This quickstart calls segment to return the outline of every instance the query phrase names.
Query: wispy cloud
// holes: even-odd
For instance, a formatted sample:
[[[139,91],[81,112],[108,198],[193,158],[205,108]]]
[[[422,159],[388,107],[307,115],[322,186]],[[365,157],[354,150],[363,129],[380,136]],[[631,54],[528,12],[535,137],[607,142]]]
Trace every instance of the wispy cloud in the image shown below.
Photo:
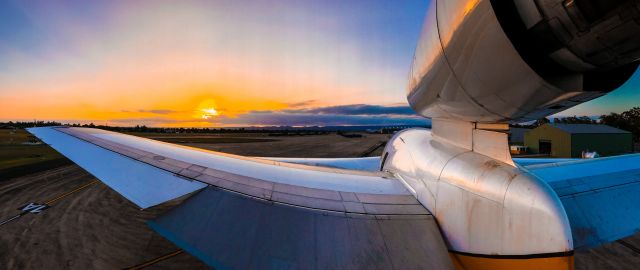
[[[291,103],[286,104],[291,108],[294,108],[305,107],[313,105],[317,103],[317,100],[308,100],[304,101]]]
[[[138,112],[143,113],[149,113],[156,114],[165,115],[173,113],[175,113],[178,111],[166,109],[153,109],[149,110],[145,109],[139,109]]]
[[[385,106],[379,105],[357,104],[351,105],[346,105],[322,107],[317,108],[305,109],[293,109],[285,110],[285,112],[290,113],[324,114],[347,115],[415,115],[415,112],[408,106]]]

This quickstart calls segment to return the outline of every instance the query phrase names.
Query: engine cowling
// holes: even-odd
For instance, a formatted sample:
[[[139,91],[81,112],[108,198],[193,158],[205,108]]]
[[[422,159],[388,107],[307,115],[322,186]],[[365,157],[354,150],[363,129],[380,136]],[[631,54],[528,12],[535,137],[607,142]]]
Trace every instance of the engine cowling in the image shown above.
[[[414,195],[436,218],[441,231],[457,269],[573,269],[573,241],[570,224],[561,201],[548,184],[515,166],[451,143],[438,137],[432,130],[420,129],[407,129],[397,133],[389,141],[384,149],[381,168],[402,181]]]
[[[428,117],[487,123],[521,122],[538,119],[601,96],[617,88],[625,82],[637,68],[640,57],[640,1],[570,0],[545,0],[527,1],[505,0],[432,0],[426,16],[423,28],[411,68],[408,90],[408,100],[413,109],[421,115]]]

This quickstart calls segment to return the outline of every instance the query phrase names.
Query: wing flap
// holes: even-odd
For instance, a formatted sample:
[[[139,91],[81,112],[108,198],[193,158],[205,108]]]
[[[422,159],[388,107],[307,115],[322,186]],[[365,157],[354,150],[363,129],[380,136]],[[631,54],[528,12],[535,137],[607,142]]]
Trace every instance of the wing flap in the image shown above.
[[[155,220],[149,222],[150,226],[160,234],[216,269],[296,269],[309,267],[316,269],[453,269],[446,247],[433,216],[425,212],[401,215],[394,211],[392,215],[358,214],[334,210],[330,211],[297,207],[289,204],[273,203],[257,198],[229,192],[213,187],[209,187]]]

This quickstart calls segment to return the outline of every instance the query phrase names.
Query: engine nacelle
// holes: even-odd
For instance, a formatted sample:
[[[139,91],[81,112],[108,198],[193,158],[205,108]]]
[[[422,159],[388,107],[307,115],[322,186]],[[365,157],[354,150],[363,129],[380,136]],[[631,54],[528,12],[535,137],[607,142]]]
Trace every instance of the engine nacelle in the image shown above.
[[[573,240],[569,222],[561,201],[548,184],[530,174],[514,166],[463,147],[452,144],[426,129],[406,129],[396,134],[387,144],[383,153],[382,170],[389,172],[402,181],[414,195],[436,218],[455,264],[460,265],[459,269],[572,269]]]
[[[637,68],[640,57],[640,1],[582,0],[539,0],[533,1],[497,0],[432,0],[426,16],[422,32],[411,68],[408,90],[408,102],[416,112],[427,117],[486,123],[520,122],[538,119],[558,112],[603,95],[617,88],[625,82]]]

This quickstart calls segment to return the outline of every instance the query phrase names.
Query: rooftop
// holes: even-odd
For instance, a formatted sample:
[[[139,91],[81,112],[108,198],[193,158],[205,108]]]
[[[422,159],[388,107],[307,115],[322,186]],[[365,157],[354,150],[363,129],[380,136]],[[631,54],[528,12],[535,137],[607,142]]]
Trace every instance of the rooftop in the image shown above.
[[[608,133],[631,133],[628,131],[601,124],[549,124],[552,126],[568,133],[574,134],[583,133],[599,134]]]

